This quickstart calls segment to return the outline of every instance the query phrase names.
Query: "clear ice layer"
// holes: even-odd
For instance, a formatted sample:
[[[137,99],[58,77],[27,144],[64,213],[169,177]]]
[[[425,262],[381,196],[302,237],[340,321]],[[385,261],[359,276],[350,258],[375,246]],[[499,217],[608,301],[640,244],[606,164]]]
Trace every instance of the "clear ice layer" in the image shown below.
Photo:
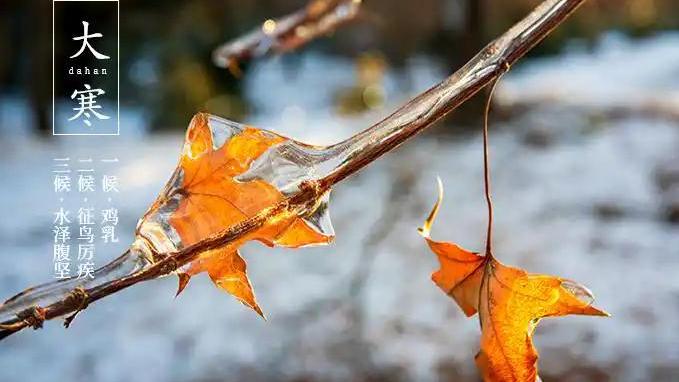
[[[125,253],[106,265],[94,271],[94,278],[79,279],[75,277],[44,284],[28,289],[13,297],[0,306],[0,323],[15,318],[16,313],[35,306],[46,307],[55,302],[62,299],[69,293],[77,288],[89,289],[101,286],[113,281],[141,270],[151,264],[148,249],[142,241],[136,241]]]
[[[273,186],[285,196],[290,196],[299,191],[301,182],[318,179],[328,174],[331,169],[330,162],[338,163],[337,149],[308,145],[286,138],[266,130],[258,129],[264,136],[280,140],[280,143],[274,144],[252,161],[248,169],[233,177],[235,181],[243,183],[261,180]],[[187,196],[183,189],[184,171],[179,164],[158,200],[138,223],[137,234],[147,240],[159,253],[175,252],[186,247],[170,220],[182,201]],[[219,150],[232,139],[251,127],[215,116],[202,114],[207,121],[213,151]],[[328,193],[319,202],[315,210],[302,217],[311,228],[324,235],[330,236],[334,234],[328,211]],[[188,134],[184,146],[192,144]],[[192,123],[200,123],[201,118],[196,117]]]

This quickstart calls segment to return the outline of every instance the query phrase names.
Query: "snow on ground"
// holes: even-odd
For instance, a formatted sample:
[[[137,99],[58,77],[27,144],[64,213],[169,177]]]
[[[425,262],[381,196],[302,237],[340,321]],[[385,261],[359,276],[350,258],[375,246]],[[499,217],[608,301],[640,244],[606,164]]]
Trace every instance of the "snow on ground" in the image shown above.
[[[266,322],[211,285],[205,277],[197,277],[179,298],[173,299],[176,281],[173,277],[141,284],[90,306],[67,331],[52,321],[39,333],[25,331],[0,343],[0,381],[116,381],[421,380],[477,380],[473,359],[478,343],[478,321],[468,318],[428,279],[437,263],[416,231],[435,199],[435,175],[441,175],[447,191],[433,237],[455,241],[471,249],[482,249],[486,211],[482,194],[481,141],[479,134],[452,136],[429,133],[415,139],[335,188],[330,207],[338,239],[330,247],[294,250],[272,249],[249,243],[243,250],[260,303],[269,317]],[[557,274],[584,283],[597,294],[597,305],[613,313],[613,318],[569,317],[542,321],[535,335],[544,381],[672,381],[679,375],[679,277],[679,227],[666,222],[656,177],[658,166],[679,160],[679,125],[676,120],[635,116],[602,119],[556,102],[542,105],[491,127],[493,186],[496,209],[495,251],[502,261],[535,272]],[[51,212],[58,202],[49,199],[51,159],[64,153],[91,155],[94,142],[67,138],[56,145],[20,138],[0,141],[0,178],[5,180],[2,197],[0,291],[5,296],[50,277]],[[339,118],[330,114],[323,94],[273,93],[287,89],[323,89],[320,69],[302,70],[296,80],[284,77],[278,62],[263,63],[247,88],[255,105],[266,105],[269,100],[284,100],[268,108],[262,106],[251,122],[262,127],[280,126],[279,132],[317,143],[346,137],[389,111],[391,107],[360,118]],[[97,155],[119,155],[123,194],[117,203],[121,211],[121,242],[129,242],[136,220],[159,191],[176,162],[181,136],[169,135],[137,140],[115,139],[96,146]],[[506,86],[521,90],[517,83],[543,83],[563,63],[556,59],[525,65],[532,68],[507,77]],[[317,58],[329,72],[328,79],[350,79],[352,67]],[[566,80],[562,71],[562,82],[583,93],[613,85],[606,81],[594,84]],[[294,106],[305,123],[280,123],[280,110]],[[417,91],[428,87],[436,77],[434,70],[417,70]],[[634,64],[635,49],[629,49],[619,62]],[[666,60],[665,74],[677,69],[675,55]],[[590,77],[605,76],[606,67],[594,65]],[[396,85],[394,103],[413,94],[398,93]],[[123,244],[97,259],[112,258]],[[457,128],[440,125],[436,130]],[[669,82],[654,82],[662,88]]]
[[[631,109],[635,111],[652,111],[670,114],[679,118],[679,32],[672,32],[638,40],[631,40],[619,33],[609,33],[599,41],[593,51],[574,43],[566,53],[560,56],[533,60],[513,70],[509,81],[504,81],[498,88],[497,99],[510,104],[525,104],[540,103],[546,100],[589,109]]]

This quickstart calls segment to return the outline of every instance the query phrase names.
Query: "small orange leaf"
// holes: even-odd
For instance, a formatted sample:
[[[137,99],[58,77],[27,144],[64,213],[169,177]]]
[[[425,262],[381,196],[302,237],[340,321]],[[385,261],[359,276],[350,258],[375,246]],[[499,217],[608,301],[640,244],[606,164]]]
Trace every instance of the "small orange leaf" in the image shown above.
[[[285,198],[282,192],[273,185],[259,178],[242,181],[236,178],[246,172],[257,159],[273,147],[290,140],[272,132],[242,125],[206,114],[198,113],[191,121],[177,169],[162,193],[141,220],[137,233],[141,236],[160,253],[177,250],[200,242],[254,216],[265,209],[274,206]],[[238,248],[247,241],[256,240],[270,246],[276,245],[294,248],[311,245],[328,244],[334,237],[327,213],[328,193],[319,197],[316,208],[307,216],[298,216],[293,212],[279,214],[268,219],[267,223],[224,247],[202,253],[193,262],[178,270],[179,280],[178,294],[186,287],[191,276],[206,271],[216,285],[262,315],[246,273],[246,264],[238,253]]]
[[[532,343],[533,330],[541,318],[572,314],[602,316],[609,316],[607,313],[592,306],[593,296],[588,289],[572,281],[552,276],[530,274],[520,269],[507,266],[498,261],[490,253],[483,256],[466,250],[452,243],[434,241],[430,237],[430,230],[442,200],[442,187],[439,182],[439,197],[424,225],[419,230],[431,249],[437,256],[441,266],[432,276],[433,281],[447,294],[454,299],[468,317],[478,312],[482,332],[480,350],[476,357],[476,363],[485,381],[537,381],[537,352]]]
[[[180,273],[180,283],[178,295],[186,285],[190,277],[199,273],[206,271],[215,285],[226,292],[232,295],[245,305],[251,308],[264,318],[264,315],[257,302],[247,274],[247,267],[246,263],[237,250],[221,249],[203,253],[198,259],[191,263],[190,267],[183,273]]]

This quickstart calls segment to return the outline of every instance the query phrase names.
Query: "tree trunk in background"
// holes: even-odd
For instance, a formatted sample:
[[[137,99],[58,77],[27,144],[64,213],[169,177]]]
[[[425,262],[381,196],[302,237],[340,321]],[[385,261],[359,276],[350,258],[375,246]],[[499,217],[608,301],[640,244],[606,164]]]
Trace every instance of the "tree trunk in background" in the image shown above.
[[[487,13],[485,6],[488,0],[456,0],[461,6],[461,10],[465,13],[462,20],[463,24],[460,32],[453,37],[457,43],[459,49],[452,58],[451,63],[455,68],[459,67],[473,57],[488,41],[486,38],[486,29],[485,24]],[[475,128],[480,120],[485,106],[484,92],[481,92],[469,100],[451,115],[445,118],[454,118],[456,124],[465,124]],[[443,134],[449,134],[452,130],[441,130]]]
[[[481,48],[484,43],[485,39],[484,37],[485,33],[484,23],[485,19],[484,10],[484,0],[465,0],[464,9],[465,7],[465,22],[464,31],[462,35],[462,42],[461,46],[463,47],[462,62],[465,62],[471,58]]]
[[[51,48],[52,22],[51,17],[52,13],[51,2],[47,1],[26,2],[30,23],[33,27],[30,33],[23,33],[24,38],[29,48],[29,74],[28,84],[30,95],[30,105],[34,119],[34,128],[40,135],[46,135],[51,129],[50,107],[51,89]]]

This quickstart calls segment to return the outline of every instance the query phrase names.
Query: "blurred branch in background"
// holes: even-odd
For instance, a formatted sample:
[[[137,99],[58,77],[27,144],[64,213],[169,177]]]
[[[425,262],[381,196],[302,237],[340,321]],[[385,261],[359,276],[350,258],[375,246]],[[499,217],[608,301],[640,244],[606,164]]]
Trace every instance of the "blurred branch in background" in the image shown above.
[[[238,78],[242,75],[238,63],[242,61],[260,57],[270,54],[278,54],[292,51],[319,37],[330,33],[340,26],[355,20],[358,15],[362,0],[312,0],[305,8],[279,19],[267,19],[260,27],[245,35],[222,45],[213,51],[213,60],[216,66],[227,68]]]

